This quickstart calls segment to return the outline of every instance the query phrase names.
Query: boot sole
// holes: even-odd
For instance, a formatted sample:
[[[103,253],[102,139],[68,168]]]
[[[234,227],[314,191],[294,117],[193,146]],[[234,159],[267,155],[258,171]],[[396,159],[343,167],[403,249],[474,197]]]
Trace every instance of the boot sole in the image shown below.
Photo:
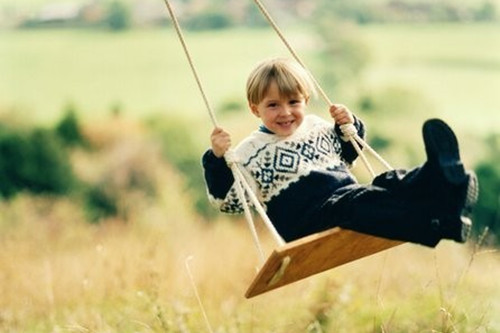
[[[464,242],[468,239],[471,233],[472,227],[472,221],[471,217],[473,208],[477,202],[479,193],[479,186],[478,181],[476,175],[471,171],[468,175],[468,185],[460,218],[462,225],[460,239],[456,241]]]

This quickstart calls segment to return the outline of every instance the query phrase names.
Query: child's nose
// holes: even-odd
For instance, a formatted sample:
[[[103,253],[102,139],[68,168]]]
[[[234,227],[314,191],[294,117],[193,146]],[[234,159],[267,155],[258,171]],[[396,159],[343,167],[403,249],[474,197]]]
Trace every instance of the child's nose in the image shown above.
[[[283,115],[287,115],[291,114],[291,112],[290,107],[285,105],[285,106],[282,107],[280,111],[280,114]]]

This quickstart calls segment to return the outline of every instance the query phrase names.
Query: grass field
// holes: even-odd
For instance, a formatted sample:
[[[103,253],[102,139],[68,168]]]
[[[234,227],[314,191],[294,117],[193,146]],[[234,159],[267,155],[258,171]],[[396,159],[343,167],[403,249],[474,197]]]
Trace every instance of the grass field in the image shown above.
[[[101,31],[71,30],[0,31],[2,42],[0,46],[0,109],[25,114],[36,121],[50,122],[57,118],[67,103],[74,103],[84,116],[94,119],[106,114],[117,105],[125,114],[136,117],[162,112],[179,113],[197,118],[205,117],[205,109],[179,43],[172,29],[133,31],[115,34]],[[369,47],[373,61],[364,74],[361,85],[375,90],[393,86],[415,90],[434,105],[438,115],[452,120],[459,126],[485,131],[496,130],[500,100],[497,92],[500,85],[500,25],[382,25],[361,27],[361,33]],[[264,57],[289,54],[277,37],[270,30],[233,30],[228,31],[187,34],[187,41],[210,100],[216,108],[226,100],[244,100],[244,83],[248,72],[255,63]],[[291,30],[288,37],[303,55],[306,62],[312,62],[312,53],[308,33]],[[335,96],[337,101],[346,101],[347,97]]]
[[[476,252],[470,247],[444,242],[435,250],[412,245],[403,245],[387,252],[372,256],[247,301],[243,295],[255,273],[257,257],[244,222],[237,224],[220,221],[214,224],[201,224],[185,207],[187,198],[180,193],[172,193],[172,184],[159,205],[142,205],[131,224],[110,221],[100,226],[91,225],[82,220],[77,208],[68,200],[51,203],[39,198],[22,197],[10,203],[1,203],[2,230],[0,239],[0,331],[5,332],[181,332],[274,333],[333,332],[437,332],[458,333],[467,332],[490,333],[500,332],[500,294],[497,285],[500,269],[498,252],[489,252],[484,248]],[[190,272],[204,308],[198,304],[190,278]],[[202,309],[206,312],[211,331],[207,329]],[[165,176],[172,180],[174,175],[165,172]],[[266,249],[274,244],[265,240]],[[9,225],[4,222],[14,220],[16,224]]]
[[[440,116],[454,120],[462,127],[468,126],[475,130],[485,130],[498,131],[500,103],[498,92],[500,85],[500,25],[452,25],[374,26],[362,28],[371,48],[374,59],[373,65],[367,74],[367,81],[374,87],[382,85],[395,85],[412,88],[431,100]]]
[[[0,70],[3,74],[0,80],[0,105],[28,113],[30,117],[40,121],[53,120],[67,103],[72,102],[88,117],[95,117],[107,112],[116,105],[120,105],[128,116],[138,117],[157,112],[172,112],[203,116],[204,106],[179,43],[172,30],[156,30],[136,31],[115,34],[103,32],[81,31],[0,31],[3,42],[0,51]],[[189,36],[189,42],[200,74],[207,87],[207,94],[215,101],[241,94],[245,76],[241,73],[251,67],[256,60],[264,57],[264,49],[273,53],[273,49],[279,49],[271,34],[246,31],[233,31],[214,34],[202,33]]]

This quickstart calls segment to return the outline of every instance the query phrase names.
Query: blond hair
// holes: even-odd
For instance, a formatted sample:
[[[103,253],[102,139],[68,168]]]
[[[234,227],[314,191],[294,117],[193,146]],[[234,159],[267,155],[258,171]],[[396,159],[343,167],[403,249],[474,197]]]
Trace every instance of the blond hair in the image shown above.
[[[315,91],[313,83],[309,74],[301,65],[291,59],[281,58],[271,58],[263,61],[256,66],[250,74],[247,81],[246,89],[248,102],[252,104],[258,104],[263,100],[268,90],[270,85],[273,80],[277,84],[280,94],[284,96],[291,96],[298,93],[308,100]]]

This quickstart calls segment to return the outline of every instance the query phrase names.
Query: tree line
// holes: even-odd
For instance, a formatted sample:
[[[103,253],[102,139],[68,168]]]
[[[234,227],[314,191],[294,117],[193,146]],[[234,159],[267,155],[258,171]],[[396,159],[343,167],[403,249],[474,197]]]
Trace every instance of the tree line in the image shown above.
[[[343,20],[348,20],[360,24],[402,22],[490,22],[499,20],[497,3],[492,0],[484,0],[470,4],[445,0],[419,0],[415,1],[399,0],[391,0],[375,2],[369,2],[358,0],[347,1],[337,0],[323,0],[314,2],[303,0],[276,0],[265,3],[276,16],[283,17],[288,21],[309,20],[313,22],[319,17],[327,13]],[[54,27],[99,27],[119,31],[141,26],[162,26],[170,24],[163,1],[142,1],[134,2],[119,0],[98,2],[76,2],[69,6],[65,4],[49,4],[27,19],[23,19],[16,23],[18,27],[27,28]],[[239,0],[217,0],[208,2],[197,0],[173,0],[174,4],[185,28],[191,30],[225,29],[237,26],[258,27],[267,25],[255,4],[251,1],[243,2]]]

